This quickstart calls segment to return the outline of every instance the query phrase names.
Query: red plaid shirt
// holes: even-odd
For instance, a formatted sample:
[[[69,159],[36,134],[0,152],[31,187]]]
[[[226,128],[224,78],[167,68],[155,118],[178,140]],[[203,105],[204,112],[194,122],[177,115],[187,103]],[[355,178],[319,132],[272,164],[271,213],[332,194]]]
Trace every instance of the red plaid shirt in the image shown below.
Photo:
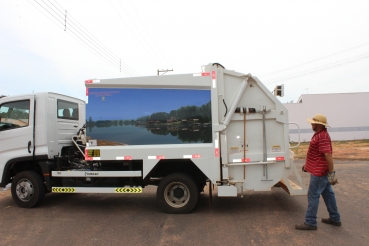
[[[315,176],[323,176],[327,175],[328,171],[328,164],[325,158],[324,153],[332,153],[332,149],[331,140],[329,135],[326,129],[314,134],[310,142],[310,145],[307,154],[305,170]]]

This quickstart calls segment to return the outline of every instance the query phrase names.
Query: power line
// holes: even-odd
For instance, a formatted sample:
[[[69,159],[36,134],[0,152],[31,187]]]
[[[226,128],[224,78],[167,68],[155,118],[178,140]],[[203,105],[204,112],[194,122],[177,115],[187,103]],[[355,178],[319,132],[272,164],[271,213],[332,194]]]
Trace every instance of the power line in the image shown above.
[[[124,69],[130,74],[134,76],[139,76],[139,73],[124,63],[122,63],[120,58],[118,57],[112,52],[103,44],[92,34],[77,21],[73,16],[69,14],[69,18],[70,17],[73,19],[69,19],[69,23],[71,23],[77,27],[80,30],[97,45],[94,46],[100,46],[99,49],[102,50],[108,54],[113,59],[115,58],[117,63],[119,63],[121,69],[121,66],[123,66],[123,70]],[[63,8],[60,4],[55,1],[56,4],[63,9]],[[81,27],[81,28],[79,27],[80,25]],[[76,23],[73,22],[75,21]]]
[[[49,11],[43,6],[38,2],[36,0],[34,1],[38,4],[46,11],[51,15],[57,20],[59,19],[56,17]],[[62,24],[64,23],[62,21],[58,21]]]
[[[110,0],[109,1],[109,2],[112,6],[114,10],[118,15],[124,22],[131,32],[139,42],[141,45],[151,57],[152,59],[157,61],[157,58],[154,58],[152,54],[141,41],[141,39],[136,36],[135,32],[133,32],[129,25],[126,22],[119,12],[118,12],[114,6],[110,1]],[[128,17],[130,18],[126,11],[125,11],[123,7],[122,7]],[[119,1],[118,3],[120,4]],[[136,26],[135,28],[137,29]]]
[[[96,53],[106,60],[106,61],[112,65],[116,66],[115,64],[110,61],[100,54],[95,49],[89,45],[81,38],[72,31],[70,30],[76,37],[81,39],[81,41],[85,43],[87,45]],[[52,13],[38,2],[36,1],[34,2],[36,2],[46,11],[53,17],[57,20],[60,19]],[[51,9],[55,14],[57,12],[53,9],[47,4],[43,1],[47,7]],[[119,69],[119,66],[118,67]]]
[[[73,20],[69,19],[69,23],[75,26],[70,26],[75,29],[75,31],[82,35],[86,40],[90,39],[91,40],[93,45],[98,48],[101,52],[115,63],[120,64],[116,66],[121,70],[122,70],[122,66],[126,73],[131,76],[138,76],[138,73],[128,66],[121,62],[121,59],[119,58],[105,46],[95,37],[77,21],[74,17],[69,14],[69,15]],[[55,1],[57,5],[63,9],[63,7]],[[78,24],[74,23],[74,21],[78,23]],[[77,30],[78,27],[80,31]]]
[[[44,15],[58,26],[58,23],[56,22],[48,16],[36,6],[31,2],[28,0],[27,0],[30,4],[38,10]],[[64,27],[64,24],[63,25]]]
[[[116,67],[119,68],[119,65],[118,67],[112,62],[108,60],[110,59],[107,59],[102,55],[98,52],[92,47],[88,44],[82,39],[72,31],[70,30],[76,37],[81,39],[81,41],[85,43],[87,45],[96,53],[101,57],[107,61],[107,62]],[[36,2],[46,11],[53,17],[57,20],[58,20],[58,17],[53,14],[38,2],[35,0],[35,2]],[[44,2],[47,7],[53,10],[54,13],[56,13],[51,7]]]
[[[60,12],[61,12],[62,16],[63,15],[65,14],[60,10],[49,0],[48,1]],[[57,4],[63,9],[56,1],[54,2]]]
[[[155,43],[153,38],[151,37],[150,32],[149,32],[144,24],[144,23],[137,12],[132,3],[130,0],[128,0],[128,1],[132,7],[136,15],[139,19],[146,32],[154,45],[156,49],[162,57],[164,59],[164,63],[169,64],[168,62],[158,47],[156,43]]]
[[[91,38],[92,34],[88,35],[83,29],[84,29],[89,33],[81,24],[77,25],[74,21],[69,19],[68,24],[70,24],[68,30],[70,32],[74,35],[71,37],[79,39],[78,41],[81,43],[91,51],[97,55],[110,65],[123,71],[127,74],[131,76],[137,76],[137,73],[126,65],[116,56],[108,49],[98,41],[95,37]],[[52,5],[47,4],[44,0],[42,0],[43,4],[35,0],[35,1],[44,11],[42,11],[29,1],[28,2],[60,27],[58,23],[65,25],[64,21],[66,21],[65,16],[61,16],[57,11],[63,14],[63,12],[50,1],[48,2]],[[55,2],[58,6],[62,8],[56,1]],[[45,15],[45,10],[49,15]],[[54,20],[49,17],[50,16],[54,18]],[[76,20],[72,17],[76,22]]]
[[[52,8],[43,0],[40,0],[49,8],[57,15],[63,19],[64,18],[64,14],[61,15],[61,16]],[[50,0],[49,2],[51,3]]]
[[[71,15],[69,13],[69,18],[70,16],[73,20],[69,19],[69,23],[71,23],[77,27],[80,30],[93,41],[99,45],[101,45],[106,52],[110,54],[114,57],[119,61],[121,59],[118,57],[113,53],[105,46],[95,37],[86,29],[85,30],[85,31],[82,30],[83,26]],[[57,4],[63,9],[62,5],[61,7],[55,0],[56,4]],[[82,26],[82,28],[81,29],[78,25]],[[76,25],[74,22],[74,21],[77,23]],[[92,38],[90,37],[91,35],[92,37]],[[61,12],[60,9],[59,11]]]
[[[344,50],[330,54],[331,55],[324,56],[310,61],[306,62],[290,67],[279,70],[266,74],[260,76],[260,77],[265,76],[266,76],[277,73],[288,70],[292,69],[309,64],[315,62],[340,54],[365,46],[369,45],[369,42],[368,42],[361,44]]]
[[[294,74],[290,76],[284,77],[274,80],[273,80],[269,82],[267,81],[263,84],[269,84],[288,80],[299,77],[304,76],[315,73],[330,69],[336,67],[346,65],[350,63],[356,62],[360,60],[369,58],[369,53],[365,53],[363,54],[355,57],[342,60],[338,62],[329,64],[325,66],[313,68],[313,69],[306,70],[301,73]]]

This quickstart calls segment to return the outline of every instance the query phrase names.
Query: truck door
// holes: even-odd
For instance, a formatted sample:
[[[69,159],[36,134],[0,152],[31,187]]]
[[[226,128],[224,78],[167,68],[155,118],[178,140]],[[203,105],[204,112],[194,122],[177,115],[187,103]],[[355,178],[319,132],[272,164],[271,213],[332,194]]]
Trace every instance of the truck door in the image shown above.
[[[76,135],[77,131],[82,127],[80,123],[80,113],[79,103],[71,101],[62,99],[57,99],[57,129],[59,149],[63,146],[68,146],[71,144],[71,140],[74,135]]]
[[[20,158],[25,159],[29,158],[30,160],[33,158],[34,144],[33,130],[34,128],[34,96],[21,96],[14,99],[13,97],[11,101],[4,101],[0,106],[0,174],[2,173],[5,164],[11,159],[15,159]]]

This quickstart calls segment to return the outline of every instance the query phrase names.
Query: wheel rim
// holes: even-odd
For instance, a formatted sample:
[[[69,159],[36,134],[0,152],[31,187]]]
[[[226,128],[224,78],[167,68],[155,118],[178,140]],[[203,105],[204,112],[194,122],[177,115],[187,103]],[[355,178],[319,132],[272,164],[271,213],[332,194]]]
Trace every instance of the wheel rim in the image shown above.
[[[27,179],[22,179],[17,183],[16,188],[16,192],[17,196],[21,201],[26,202],[30,200],[33,197],[34,193],[34,188],[32,183]]]
[[[190,192],[187,186],[182,183],[178,182],[174,182],[169,184],[166,188],[164,193],[165,201],[171,206],[175,208],[179,208],[184,206],[189,202],[190,196]]]

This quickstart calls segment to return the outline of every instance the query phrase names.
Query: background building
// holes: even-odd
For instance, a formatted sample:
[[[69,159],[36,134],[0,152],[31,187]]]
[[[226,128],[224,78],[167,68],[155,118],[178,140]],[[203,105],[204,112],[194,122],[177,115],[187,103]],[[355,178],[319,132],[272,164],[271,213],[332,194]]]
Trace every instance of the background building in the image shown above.
[[[307,142],[311,139],[313,132],[311,128],[311,124],[306,121],[307,118],[311,118],[316,114],[324,114],[327,118],[328,123],[332,128],[327,128],[332,140],[348,140],[369,139],[369,92],[364,92],[360,93],[348,93],[326,94],[304,94],[298,99],[297,103],[287,103],[283,105],[288,109],[289,117],[289,121],[297,123],[300,128],[300,142]],[[296,125],[290,125],[290,141],[298,142],[298,131]]]

